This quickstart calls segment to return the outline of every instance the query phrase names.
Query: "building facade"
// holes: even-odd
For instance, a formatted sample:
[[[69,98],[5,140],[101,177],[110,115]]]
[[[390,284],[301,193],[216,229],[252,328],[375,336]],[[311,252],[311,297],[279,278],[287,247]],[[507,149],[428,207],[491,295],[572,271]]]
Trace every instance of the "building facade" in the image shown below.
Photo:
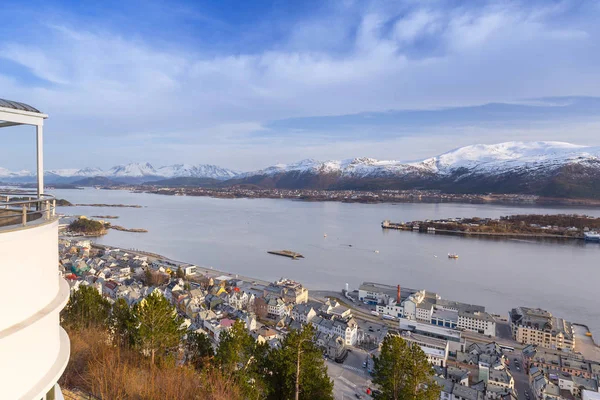
[[[550,312],[540,309],[535,309],[524,307],[519,307],[512,310],[509,315],[510,319],[513,338],[517,341],[524,344],[532,344],[551,349],[557,349],[573,351],[575,346],[575,339],[571,323],[560,318],[553,316]]]

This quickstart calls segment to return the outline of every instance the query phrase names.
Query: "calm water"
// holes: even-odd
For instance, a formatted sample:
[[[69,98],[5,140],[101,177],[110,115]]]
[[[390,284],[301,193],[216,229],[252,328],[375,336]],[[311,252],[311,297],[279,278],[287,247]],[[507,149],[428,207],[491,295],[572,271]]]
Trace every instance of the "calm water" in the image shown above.
[[[301,281],[311,289],[342,289],[346,282],[354,289],[363,281],[373,281],[439,292],[442,297],[486,306],[488,311],[506,315],[509,309],[520,305],[545,308],[572,321],[586,323],[600,338],[600,296],[598,287],[600,243],[542,242],[523,240],[476,239],[398,231],[382,230],[379,223],[386,218],[395,221],[464,216],[496,217],[515,213],[582,213],[600,217],[600,209],[544,208],[451,204],[381,204],[377,205],[303,202],[287,200],[253,199],[217,199],[202,197],[180,197],[87,189],[83,190],[57,190],[53,193],[74,203],[139,204],[145,208],[111,208],[67,207],[60,210],[65,214],[116,215],[120,217],[115,223],[130,228],[145,228],[150,232],[141,234],[112,231],[97,242],[127,248],[143,249],[176,259],[235,273],[270,280],[284,276]],[[274,249],[290,249],[301,253],[307,258],[295,261],[265,253]],[[448,252],[458,252],[460,260],[448,260]]]

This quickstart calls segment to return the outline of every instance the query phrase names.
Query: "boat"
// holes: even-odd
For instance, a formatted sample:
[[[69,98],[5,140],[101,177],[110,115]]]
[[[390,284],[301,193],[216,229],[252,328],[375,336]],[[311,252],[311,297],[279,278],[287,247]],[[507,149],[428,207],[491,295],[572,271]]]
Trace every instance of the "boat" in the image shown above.
[[[327,236],[326,232],[323,236],[326,238]]]
[[[585,241],[598,242],[600,242],[600,233],[599,233],[595,231],[589,231],[591,232],[586,232],[584,233],[584,237]]]
[[[379,252],[379,250],[375,250],[374,252],[378,254]]]
[[[448,258],[453,259],[458,259],[459,257],[458,255],[453,253],[449,253],[448,256]]]

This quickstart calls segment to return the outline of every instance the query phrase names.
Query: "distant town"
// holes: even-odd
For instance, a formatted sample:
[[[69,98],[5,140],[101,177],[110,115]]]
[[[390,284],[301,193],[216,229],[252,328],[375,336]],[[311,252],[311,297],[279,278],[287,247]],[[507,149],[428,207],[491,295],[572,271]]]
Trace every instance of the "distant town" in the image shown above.
[[[545,239],[551,238],[568,239],[583,239],[587,241],[600,241],[600,236],[597,232],[600,228],[600,218],[574,214],[541,215],[535,214],[526,214],[524,215],[511,215],[498,218],[481,218],[477,217],[465,218],[449,218],[434,220],[428,220],[404,222],[393,222],[386,220],[382,222],[382,229],[393,229],[433,234],[444,234],[485,237],[521,237]]]
[[[364,281],[357,289],[346,288],[340,291],[310,291],[300,283],[286,278],[268,282],[173,260],[151,253],[94,244],[88,240],[62,237],[59,242],[60,271],[69,283],[72,292],[83,286],[91,286],[111,302],[123,298],[131,307],[153,293],[159,293],[171,302],[185,322],[188,330],[203,333],[217,346],[223,333],[230,329],[236,320],[242,320],[255,341],[276,347],[289,331],[311,323],[317,332],[314,341],[322,349],[337,399],[353,395],[358,398],[376,397],[377,389],[372,387],[373,356],[377,354],[386,335],[397,335],[422,349],[435,372],[435,380],[442,389],[440,399],[472,400],[495,399],[585,399],[586,393],[597,392],[600,375],[600,350],[595,344],[587,327],[555,316],[548,310],[516,306],[504,316],[489,314],[483,306],[452,301],[427,290]]]

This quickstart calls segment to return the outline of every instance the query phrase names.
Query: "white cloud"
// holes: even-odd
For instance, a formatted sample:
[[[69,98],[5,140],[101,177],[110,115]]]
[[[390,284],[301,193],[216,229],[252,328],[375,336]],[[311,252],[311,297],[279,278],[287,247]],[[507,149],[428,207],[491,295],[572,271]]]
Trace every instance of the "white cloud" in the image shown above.
[[[327,16],[293,25],[287,44],[248,53],[207,55],[201,49],[173,50],[136,37],[125,37],[113,32],[89,31],[80,26],[51,25],[42,30],[48,41],[41,37],[37,43],[21,41],[16,37],[0,40],[0,56],[22,66],[49,84],[37,86],[0,74],[3,96],[30,102],[49,113],[56,140],[66,144],[83,133],[90,138],[109,137],[111,141],[144,137],[147,143],[137,143],[148,151],[148,157],[164,156],[164,140],[173,140],[180,149],[197,147],[197,151],[186,156],[186,162],[210,161],[228,166],[232,164],[222,143],[232,146],[238,140],[248,154],[263,153],[266,161],[272,152],[273,143],[248,144],[248,136],[271,120],[294,117],[348,114],[369,111],[446,107],[562,95],[600,95],[600,53],[598,47],[600,32],[592,26],[555,25],[552,21],[564,8],[553,6],[532,9],[513,6],[439,10],[429,3],[401,14],[368,7],[353,27],[353,19],[336,20],[325,46],[309,45],[328,32]],[[285,152],[303,158],[333,150],[323,142],[289,148]],[[431,53],[424,48],[420,57],[412,57],[407,48],[425,37],[433,43]],[[385,150],[401,152],[407,145],[394,142]],[[106,164],[129,161],[108,155]],[[352,144],[335,147],[351,152]],[[341,51],[330,51],[339,41]],[[245,168],[236,158],[234,168]],[[254,164],[251,156],[246,156],[247,164]],[[86,164],[84,159],[74,160],[79,165]],[[349,37],[350,26],[357,33]],[[415,139],[411,146],[422,143]]]

